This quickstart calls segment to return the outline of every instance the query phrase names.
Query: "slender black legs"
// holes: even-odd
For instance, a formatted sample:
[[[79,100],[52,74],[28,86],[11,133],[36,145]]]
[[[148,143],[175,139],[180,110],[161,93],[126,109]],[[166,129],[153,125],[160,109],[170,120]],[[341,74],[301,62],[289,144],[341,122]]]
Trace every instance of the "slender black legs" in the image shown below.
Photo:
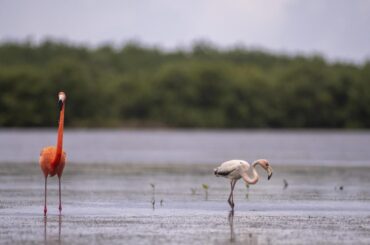
[[[44,206],[44,216],[46,216],[47,210],[47,175],[45,178],[45,188],[44,195],[45,193]]]
[[[232,205],[234,209],[234,202],[233,197],[233,193],[236,182],[236,180],[234,180],[232,186]]]
[[[236,180],[231,180],[230,184],[231,188],[231,190],[228,200],[228,202],[233,211],[234,207],[233,194],[233,193],[236,182]]]

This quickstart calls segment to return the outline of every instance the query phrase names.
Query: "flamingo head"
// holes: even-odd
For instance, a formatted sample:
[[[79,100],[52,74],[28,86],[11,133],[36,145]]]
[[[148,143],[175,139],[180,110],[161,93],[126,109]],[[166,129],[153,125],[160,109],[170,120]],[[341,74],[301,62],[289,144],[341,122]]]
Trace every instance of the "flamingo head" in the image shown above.
[[[66,98],[66,96],[64,92],[59,92],[58,95],[58,102],[59,110],[62,110],[62,108],[65,102]]]
[[[269,181],[273,173],[273,170],[270,165],[268,161],[269,160],[264,159],[260,159],[256,161],[260,166],[268,172],[268,179]]]

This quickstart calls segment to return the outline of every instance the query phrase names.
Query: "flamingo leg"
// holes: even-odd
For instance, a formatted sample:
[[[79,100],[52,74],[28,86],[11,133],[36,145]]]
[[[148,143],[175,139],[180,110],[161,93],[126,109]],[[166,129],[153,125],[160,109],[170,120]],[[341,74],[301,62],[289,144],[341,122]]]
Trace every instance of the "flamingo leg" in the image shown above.
[[[235,186],[236,181],[234,180],[233,179],[230,183],[231,189],[230,196],[229,194],[228,202],[231,208],[233,209],[234,207],[233,195],[233,191]]]
[[[232,196],[231,195],[232,204],[232,208],[234,208],[234,202],[233,197],[233,193],[236,182],[236,180],[234,180],[232,184],[232,192],[231,190]]]
[[[230,184],[230,192],[228,200],[229,205],[232,207],[231,199],[232,191],[232,182],[234,181],[231,181]]]
[[[47,210],[47,175],[45,178],[45,188],[44,195],[45,193],[44,206],[44,216],[46,216]]]
[[[61,177],[58,177],[59,181],[59,211],[61,212],[62,211],[61,198]]]

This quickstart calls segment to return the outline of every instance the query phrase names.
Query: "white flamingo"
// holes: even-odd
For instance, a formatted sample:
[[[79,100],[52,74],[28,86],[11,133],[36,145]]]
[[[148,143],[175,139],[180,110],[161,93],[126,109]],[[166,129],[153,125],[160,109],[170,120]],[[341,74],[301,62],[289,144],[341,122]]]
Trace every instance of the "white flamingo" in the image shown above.
[[[233,193],[234,188],[237,181],[241,178],[248,184],[255,184],[259,181],[259,176],[255,168],[257,164],[259,165],[268,172],[268,180],[271,178],[273,171],[269,164],[269,162],[265,159],[260,159],[253,162],[252,167],[253,177],[249,177],[247,173],[251,165],[247,162],[242,160],[233,160],[227,161],[223,163],[218,167],[214,169],[214,173],[217,177],[220,176],[230,179],[231,191],[228,200],[228,202],[232,209],[234,208]]]

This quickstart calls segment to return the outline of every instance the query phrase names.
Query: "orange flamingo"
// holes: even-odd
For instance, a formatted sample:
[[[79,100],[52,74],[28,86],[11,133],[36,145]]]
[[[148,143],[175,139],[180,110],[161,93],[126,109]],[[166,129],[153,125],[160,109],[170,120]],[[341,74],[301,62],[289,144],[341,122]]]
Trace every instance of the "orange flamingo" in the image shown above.
[[[61,178],[65,165],[66,153],[62,150],[63,142],[64,117],[66,94],[63,92],[59,92],[58,97],[58,104],[60,113],[59,120],[58,135],[57,142],[57,146],[49,146],[42,149],[40,154],[39,163],[45,177],[45,196],[44,213],[45,216],[47,212],[47,178],[48,176],[52,177],[57,174],[59,182],[59,211],[61,212],[62,208],[61,201]]]

